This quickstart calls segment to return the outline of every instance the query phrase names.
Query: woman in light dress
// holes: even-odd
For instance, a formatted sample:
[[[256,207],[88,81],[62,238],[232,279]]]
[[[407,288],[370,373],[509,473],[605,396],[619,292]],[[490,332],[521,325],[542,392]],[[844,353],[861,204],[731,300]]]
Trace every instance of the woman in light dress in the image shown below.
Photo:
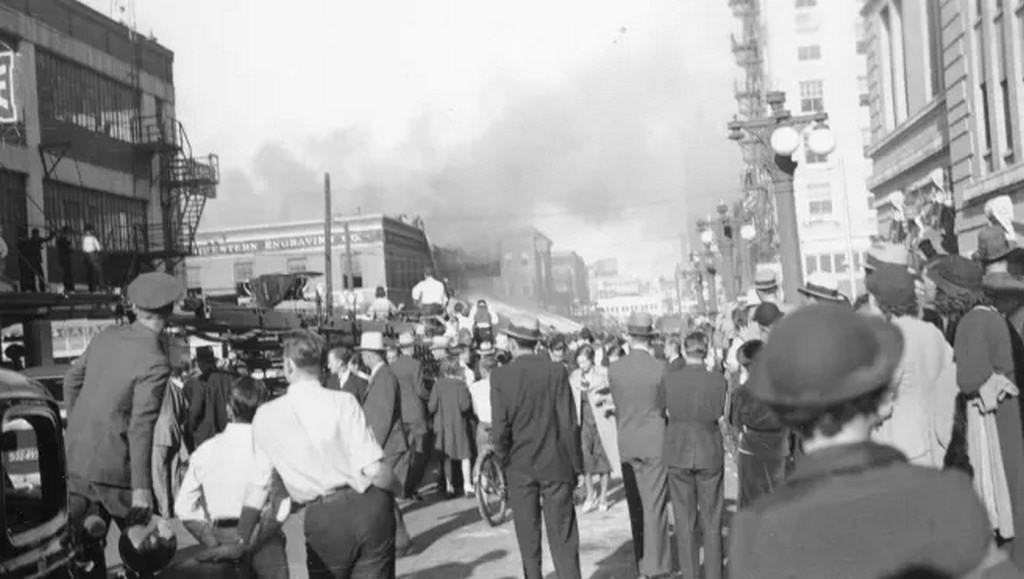
[[[610,392],[607,369],[595,364],[595,352],[592,346],[584,345],[578,351],[576,357],[578,368],[569,376],[581,431],[586,496],[583,506],[583,512],[590,512],[598,508],[603,512],[609,509],[608,490],[611,475],[619,476],[621,468],[618,450],[614,409]],[[600,492],[596,494],[593,480],[595,476],[599,478]]]

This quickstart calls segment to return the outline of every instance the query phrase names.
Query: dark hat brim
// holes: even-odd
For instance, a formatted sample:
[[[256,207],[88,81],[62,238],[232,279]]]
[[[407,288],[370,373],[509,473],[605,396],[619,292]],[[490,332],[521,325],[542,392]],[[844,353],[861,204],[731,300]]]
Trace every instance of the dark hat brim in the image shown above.
[[[657,335],[657,331],[652,327],[627,327],[627,335],[637,337],[654,337]]]
[[[542,339],[542,333],[538,330],[531,330],[514,326],[510,326],[501,331],[506,335],[516,339],[525,341],[538,342]]]
[[[1008,247],[1003,250],[993,255],[984,255],[979,252],[974,253],[975,259],[984,265],[989,265],[996,262],[1013,259],[1020,259],[1024,258],[1024,248],[1014,247]]]
[[[802,286],[797,289],[798,293],[810,297],[837,303],[848,303],[848,299],[842,294],[837,291],[833,292],[827,289],[812,285],[808,285],[806,286]]]

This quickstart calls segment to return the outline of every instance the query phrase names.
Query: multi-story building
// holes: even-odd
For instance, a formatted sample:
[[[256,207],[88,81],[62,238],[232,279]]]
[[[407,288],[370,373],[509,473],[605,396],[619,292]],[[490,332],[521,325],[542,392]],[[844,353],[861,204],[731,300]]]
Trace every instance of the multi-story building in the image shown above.
[[[552,260],[552,272],[555,308],[561,313],[568,315],[580,311],[582,306],[590,301],[589,293],[588,272],[585,260],[574,251],[561,251],[553,253]]]
[[[498,243],[498,253],[501,257],[501,270],[499,284],[500,292],[506,297],[514,301],[525,301],[544,307],[553,305],[554,287],[552,273],[552,241],[542,233],[534,228],[530,227],[502,235]]]
[[[644,294],[616,296],[604,298],[598,298],[595,302],[598,309],[605,317],[622,323],[626,322],[630,314],[638,312],[646,312],[657,318],[671,312],[662,293],[653,292]]]
[[[858,293],[862,284],[862,270],[859,266],[860,254],[867,249],[877,229],[865,182],[871,171],[870,161],[865,158],[864,148],[869,122],[864,29],[859,23],[860,0],[740,0],[743,10],[735,9],[747,26],[759,26],[758,34],[744,34],[760,45],[757,57],[763,59],[763,86],[750,86],[749,81],[738,89],[743,97],[741,103],[749,101],[748,91],[778,90],[786,93],[786,105],[795,115],[826,111],[836,142],[835,151],[826,157],[817,156],[804,145],[794,156],[799,163],[794,182],[800,242],[805,275],[819,271],[833,276],[846,294]],[[737,44],[738,56],[751,54],[749,45]],[[754,13],[758,24],[750,24]],[[813,127],[807,127],[806,138]]]
[[[181,123],[176,119],[172,51],[79,2],[64,0],[0,0],[0,222],[3,238],[12,249],[27,230],[38,228],[45,235],[68,227],[77,238],[91,225],[105,250],[106,281],[119,286],[146,260],[171,269],[193,250],[194,235],[206,200],[214,196],[218,178],[217,157],[194,158]],[[18,279],[20,273],[18,252],[12,250],[6,261],[6,277]],[[85,281],[84,259],[78,254],[72,264],[76,282]],[[50,280],[60,280],[56,259],[47,259]]]
[[[369,303],[377,286],[384,287],[393,303],[411,304],[411,288],[424,278],[425,269],[434,265],[430,246],[423,229],[403,220],[381,215],[361,216],[335,217],[332,223],[332,279],[336,304],[345,304],[343,290],[351,289],[361,303]],[[190,287],[199,288],[210,294],[229,294],[235,292],[239,284],[263,274],[313,272],[322,274],[325,270],[324,225],[322,221],[298,222],[204,231],[197,236],[196,255],[187,259],[187,274]],[[346,251],[345,224],[349,227],[348,247]]]
[[[983,204],[994,196],[1009,195],[1016,207],[1024,201],[1024,165],[1022,161],[1022,115],[1024,111],[1024,50],[1020,40],[1024,34],[1024,13],[1019,3],[985,0],[901,1],[877,0],[866,2],[862,14],[869,32],[873,142],[870,151],[877,164],[870,184],[878,200],[879,221],[892,221],[900,204],[904,217],[948,235],[955,210],[955,240],[945,248],[968,255],[975,250],[977,229],[984,223]]]

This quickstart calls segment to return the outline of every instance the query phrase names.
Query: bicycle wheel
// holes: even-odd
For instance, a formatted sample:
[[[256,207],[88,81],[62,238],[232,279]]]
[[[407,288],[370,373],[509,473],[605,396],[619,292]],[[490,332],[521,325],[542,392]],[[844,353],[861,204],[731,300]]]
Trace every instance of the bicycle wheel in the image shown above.
[[[507,487],[504,472],[494,452],[488,452],[482,460],[475,484],[475,489],[479,511],[482,517],[490,526],[497,526],[505,521],[507,506]]]

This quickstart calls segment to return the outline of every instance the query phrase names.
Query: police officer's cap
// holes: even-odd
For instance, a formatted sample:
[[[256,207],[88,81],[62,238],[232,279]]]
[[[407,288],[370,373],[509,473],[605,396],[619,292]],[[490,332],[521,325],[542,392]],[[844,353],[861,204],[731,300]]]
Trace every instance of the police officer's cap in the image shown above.
[[[890,384],[903,351],[903,338],[899,329],[881,318],[864,316],[847,307],[830,304],[805,306],[782,318],[774,327],[770,337],[754,362],[749,383],[749,391],[754,397],[769,403],[793,407],[826,408],[852,399]]]
[[[127,298],[139,309],[151,311],[159,310],[173,304],[182,298],[184,290],[178,280],[168,274],[157,272],[148,272],[140,275],[133,280],[127,289]]]

